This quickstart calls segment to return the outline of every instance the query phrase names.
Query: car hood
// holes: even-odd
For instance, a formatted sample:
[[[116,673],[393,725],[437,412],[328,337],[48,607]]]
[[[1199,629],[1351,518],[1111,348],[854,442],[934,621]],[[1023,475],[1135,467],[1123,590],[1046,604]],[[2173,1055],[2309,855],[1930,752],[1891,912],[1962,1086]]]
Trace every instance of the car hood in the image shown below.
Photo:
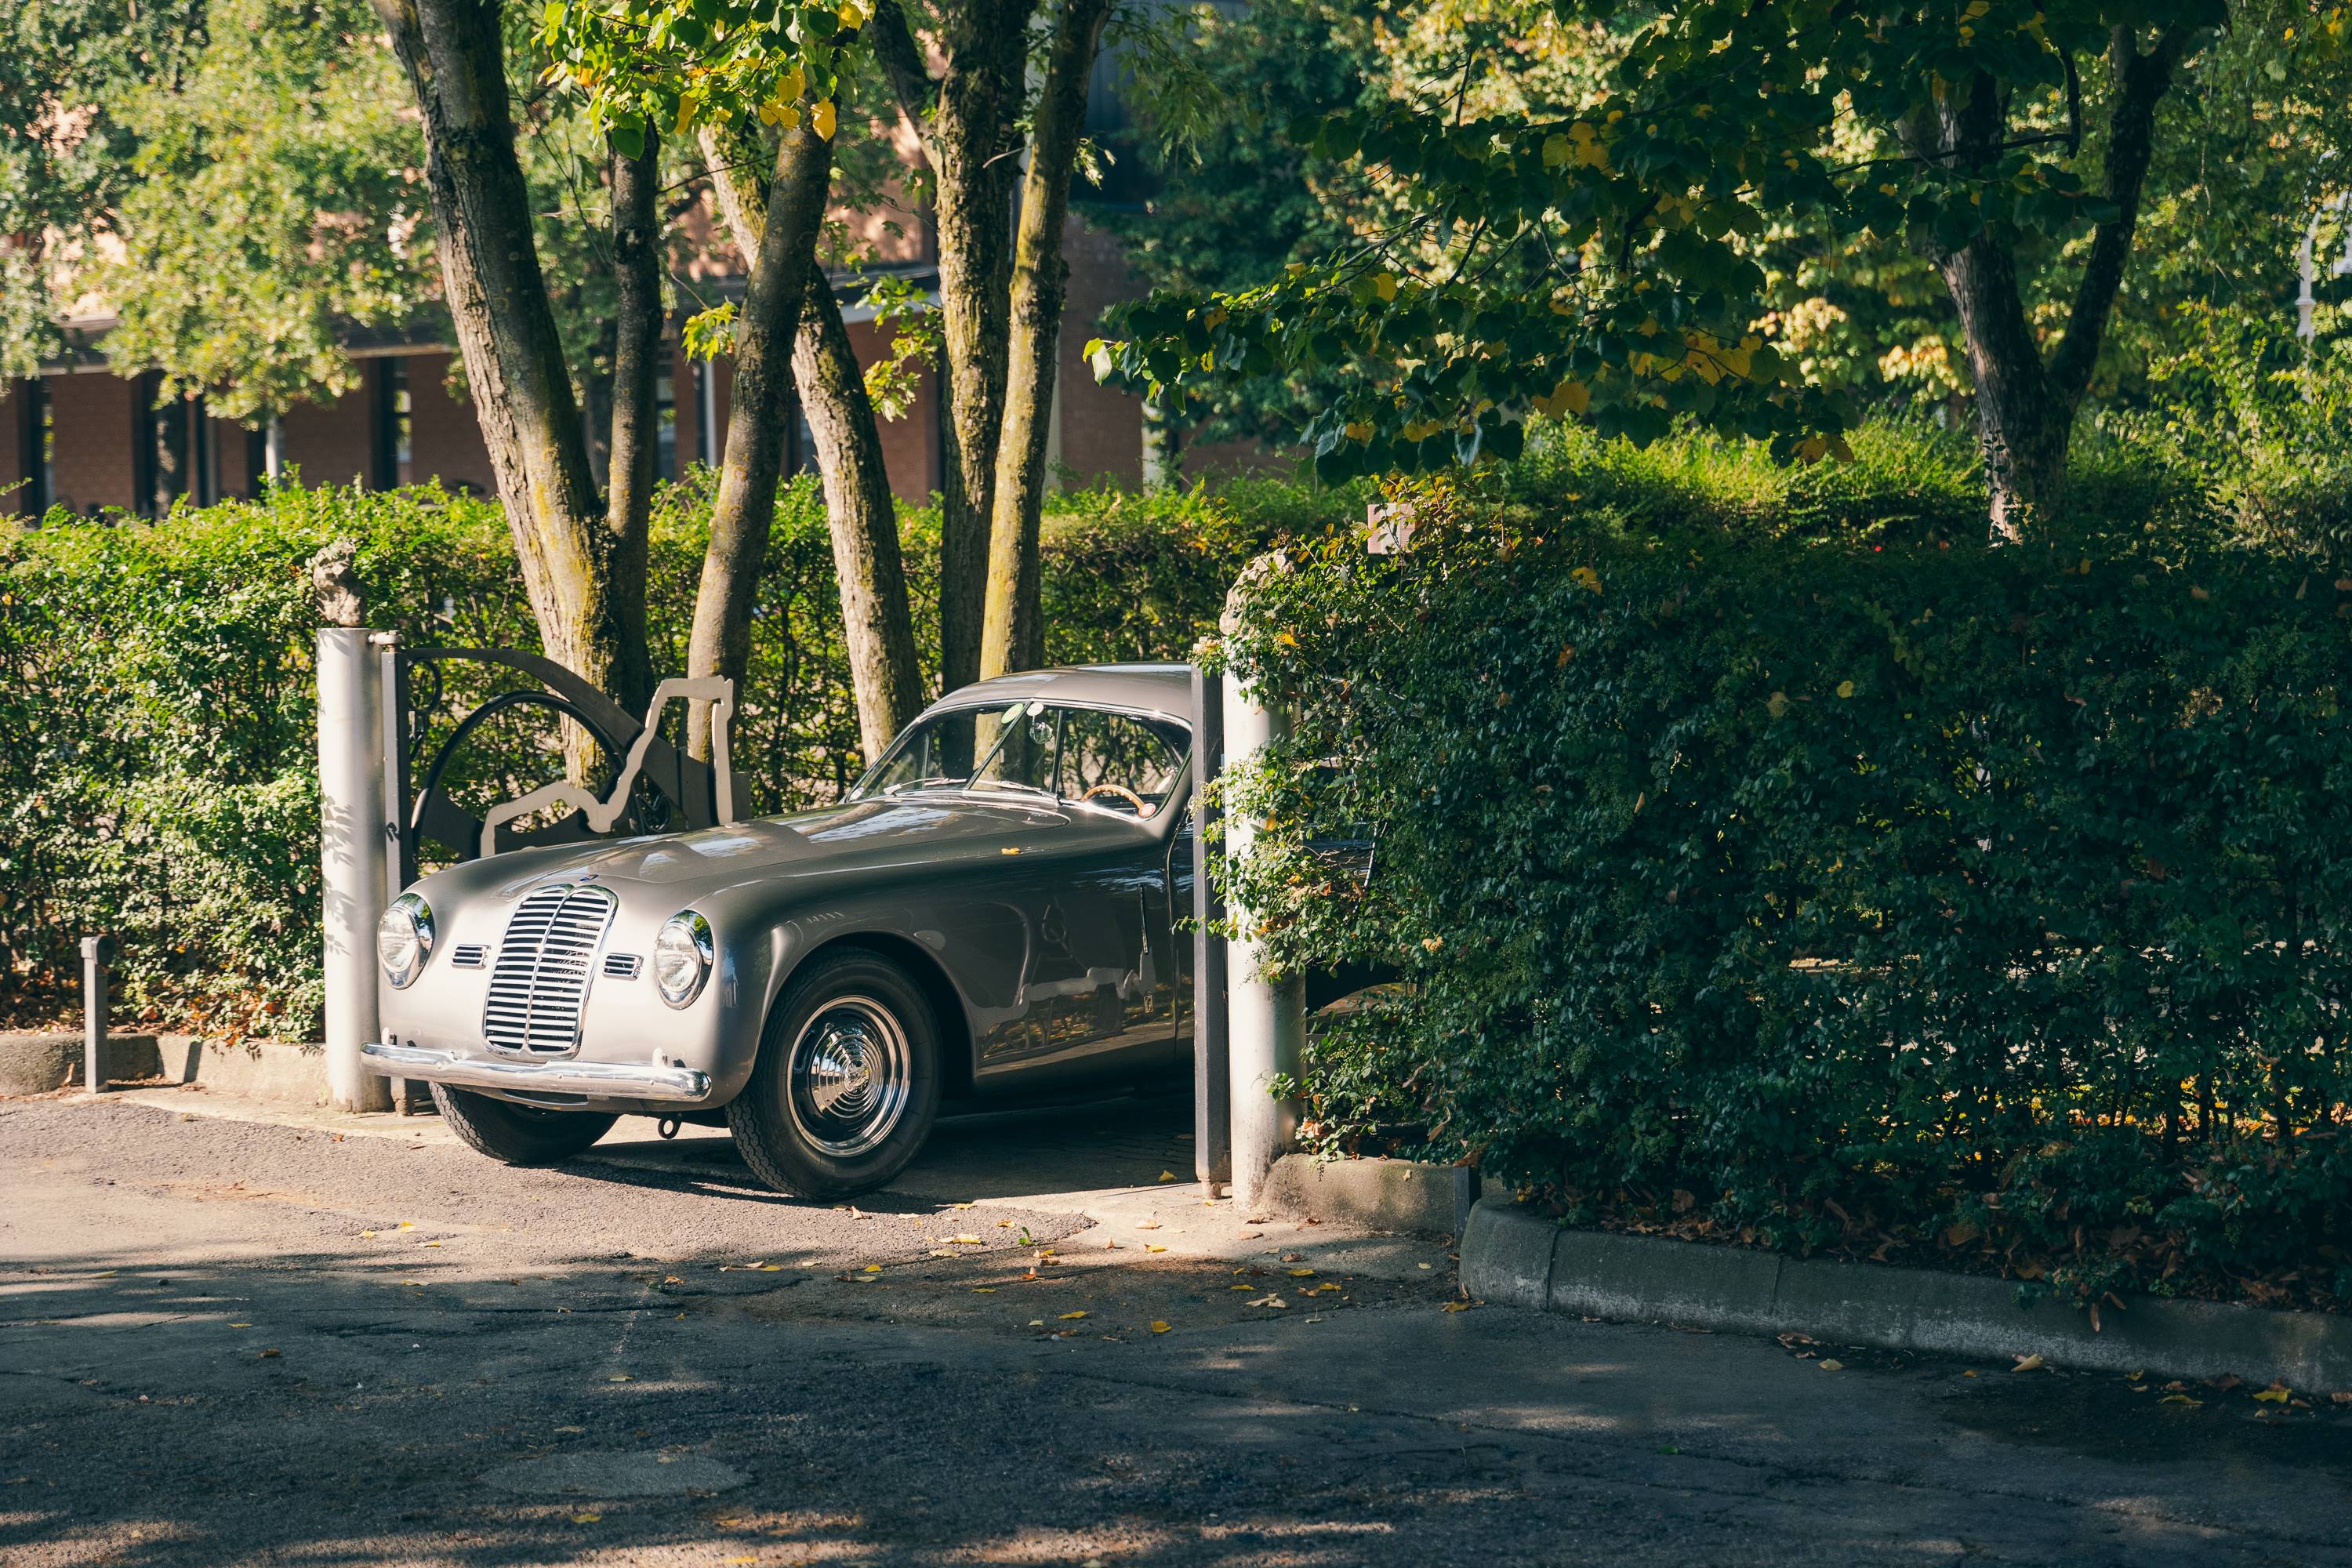
[[[760,819],[679,835],[619,841],[572,851],[531,868],[535,875],[593,873],[603,880],[654,884],[724,884],[747,876],[826,875],[919,865],[930,868],[968,860],[992,859],[1069,821],[1049,806],[982,802],[955,795],[864,801],[791,816]]]

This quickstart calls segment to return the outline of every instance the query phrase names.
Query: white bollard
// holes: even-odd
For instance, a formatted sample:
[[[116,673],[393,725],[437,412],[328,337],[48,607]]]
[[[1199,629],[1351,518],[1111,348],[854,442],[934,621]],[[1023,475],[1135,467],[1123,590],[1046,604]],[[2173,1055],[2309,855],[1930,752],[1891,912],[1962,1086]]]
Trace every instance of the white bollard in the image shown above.
[[[1274,985],[1262,975],[1260,946],[1252,937],[1249,912],[1235,901],[1227,906],[1241,935],[1227,943],[1228,1036],[1232,1189],[1234,1201],[1246,1210],[1255,1206],[1276,1161],[1292,1149],[1298,1121],[1297,1103],[1276,1098],[1271,1089],[1277,1075],[1298,1072],[1305,1041],[1304,980],[1296,978]],[[1265,706],[1229,672],[1223,678],[1224,750],[1229,767],[1244,767],[1283,732],[1283,715]],[[1255,823],[1246,814],[1229,811],[1223,816],[1228,865],[1245,859],[1255,836]]]
[[[363,1070],[361,1047],[378,1037],[375,927],[389,897],[385,882],[383,732],[379,658],[364,628],[321,628],[317,648],[326,1051],[331,1103],[340,1111],[383,1110],[391,1108],[389,1082]]]

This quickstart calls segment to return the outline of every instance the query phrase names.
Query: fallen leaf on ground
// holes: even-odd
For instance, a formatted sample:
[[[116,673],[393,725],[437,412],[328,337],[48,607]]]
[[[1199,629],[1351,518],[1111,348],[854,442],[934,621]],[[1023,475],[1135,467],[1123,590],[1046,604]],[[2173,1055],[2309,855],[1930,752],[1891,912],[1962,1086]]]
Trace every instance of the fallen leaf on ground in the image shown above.
[[[606,1381],[610,1383],[623,1383],[633,1381],[633,1375],[625,1373],[616,1373],[607,1376]]]
[[[1475,1303],[1465,1300],[1452,1300],[1443,1304],[1442,1310],[1448,1312],[1460,1312],[1469,1310]]]
[[[1238,1238],[1247,1240],[1263,1238],[1263,1231],[1250,1230],[1245,1230],[1238,1233]]]
[[[234,1329],[246,1329],[253,1326],[251,1322],[233,1322],[226,1325]]]
[[[1286,1309],[1288,1303],[1276,1295],[1270,1295],[1248,1303],[1249,1307],[1257,1308]]]
[[[1171,1331],[1171,1325],[1164,1321],[1154,1320],[1150,1325],[1150,1331],[1154,1334],[1161,1334]]]
[[[882,1270],[882,1267],[877,1264],[869,1264],[865,1266],[862,1271],[867,1274],[879,1274]]]
[[[2016,1358],[2015,1365],[2011,1369],[2014,1372],[2029,1372],[2042,1369],[2044,1364],[2043,1357],[2037,1352]]]
[[[1147,1244],[1147,1253],[1166,1253],[1169,1249],[1167,1246],[1157,1244]]]
[[[398,1223],[397,1228],[404,1231],[415,1229],[415,1222],[404,1220]]]
[[[969,1246],[979,1246],[983,1245],[982,1238],[976,1235],[960,1234],[949,1238],[951,1243]]]
[[[281,1351],[277,1348],[267,1348],[258,1352],[259,1359],[275,1358],[281,1356]]]
[[[1835,1372],[1843,1370],[1843,1363],[1833,1358],[1821,1360],[1817,1364],[1821,1370],[1827,1372]]]
[[[1270,1215],[1261,1214],[1245,1216],[1243,1223],[1249,1225],[1260,1225],[1270,1223]]]
[[[1174,1181],[1178,1179],[1172,1171],[1163,1170],[1156,1180],[1161,1183],[1166,1183]]]
[[[1162,1227],[1161,1222],[1155,1220],[1148,1219],[1135,1224],[1133,1228],[1139,1230],[1155,1230]]]
[[[1087,1310],[1080,1310],[1058,1315],[1062,1321],[1069,1321],[1086,1318],[1088,1314]]]
[[[2284,1384],[2274,1383],[2267,1388],[2254,1394],[2252,1397],[2257,1401],[2274,1404],[2284,1404],[2289,1399],[2291,1391]]]
[[[2165,1394],[2159,1402],[2166,1405],[2178,1405],[2192,1408],[2201,1406],[2202,1402],[2185,1394]]]
[[[2210,1381],[2211,1386],[2221,1392],[2229,1392],[2241,1385],[2243,1380],[2235,1373],[2226,1373]]]
[[[572,1522],[580,1524],[587,1524],[600,1521],[603,1516],[597,1512],[584,1512],[572,1515]]]
[[[995,1293],[996,1288],[972,1288],[972,1293]]]
[[[1313,1268],[1294,1268],[1286,1271],[1289,1276],[1295,1278],[1312,1278],[1316,1272]]]
[[[958,1210],[970,1210],[976,1206],[974,1203],[967,1202],[952,1203],[951,1207]]]

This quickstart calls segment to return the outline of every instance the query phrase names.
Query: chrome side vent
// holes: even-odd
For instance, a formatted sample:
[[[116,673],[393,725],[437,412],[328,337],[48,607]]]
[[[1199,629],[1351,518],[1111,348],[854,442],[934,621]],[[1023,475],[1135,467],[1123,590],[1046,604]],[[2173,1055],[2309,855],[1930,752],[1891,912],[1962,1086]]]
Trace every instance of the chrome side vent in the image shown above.
[[[603,962],[602,973],[616,979],[634,980],[641,973],[642,959],[638,954],[615,952],[606,954]]]
[[[493,966],[483,1021],[484,1037],[492,1047],[545,1057],[566,1056],[577,1048],[584,1005],[597,952],[617,905],[610,890],[589,884],[556,884],[535,890],[522,901],[510,919]]]
[[[479,943],[458,944],[451,952],[450,963],[452,967],[463,969],[479,969],[487,966],[488,958],[488,945]]]

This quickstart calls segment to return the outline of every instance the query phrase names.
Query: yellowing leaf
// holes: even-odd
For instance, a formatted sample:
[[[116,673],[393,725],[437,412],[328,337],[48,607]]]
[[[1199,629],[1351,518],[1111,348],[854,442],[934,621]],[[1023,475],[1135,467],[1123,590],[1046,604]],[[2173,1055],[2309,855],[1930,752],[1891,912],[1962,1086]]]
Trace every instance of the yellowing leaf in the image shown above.
[[[617,1384],[633,1381],[633,1375],[625,1373],[617,1373],[608,1375],[606,1382]]]
[[[1154,1334],[1161,1334],[1171,1331],[1171,1325],[1164,1321],[1154,1320],[1150,1325],[1150,1331]]]
[[[1160,1183],[1171,1182],[1178,1179],[1175,1173],[1171,1171],[1163,1169],[1157,1179]]]
[[[961,1234],[949,1238],[952,1243],[969,1246],[979,1246],[983,1245],[982,1238],[975,1235]]]
[[[1081,1310],[1064,1313],[1059,1315],[1061,1321],[1073,1321],[1086,1318],[1088,1314],[1087,1310]]]
[[[1599,594],[1602,591],[1601,580],[1596,571],[1589,566],[1580,566],[1571,570],[1570,576],[1574,583],[1592,593]]]
[[[833,100],[825,100],[815,104],[811,112],[811,126],[819,137],[829,141],[833,138],[836,126],[836,113]]]
[[[1548,417],[1559,417],[1561,414],[1583,415],[1590,408],[1590,389],[1575,380],[1563,380],[1548,395],[1532,400],[1534,408]]]
[[[1312,1278],[1316,1271],[1310,1268],[1293,1268],[1286,1271],[1292,1278]]]
[[[877,1274],[882,1271],[882,1266],[876,1264],[869,1264],[864,1267],[863,1272],[869,1274]]]
[[[2267,1388],[2254,1394],[2252,1397],[2259,1402],[2276,1404],[2284,1404],[2290,1398],[2291,1390],[2283,1384],[2274,1383]]]
[[[1451,1313],[1465,1311],[1471,1309],[1474,1303],[1466,1300],[1451,1300],[1443,1304],[1442,1310]]]
[[[583,1512],[572,1516],[572,1522],[580,1524],[588,1524],[600,1521],[603,1516],[600,1512]]]
[[[1156,1244],[1147,1244],[1147,1253],[1166,1253],[1169,1249],[1167,1246]]]
[[[1850,699],[1853,696],[1855,689],[1854,683],[1850,679],[1840,682],[1836,689],[1836,695],[1842,699]]]
[[[1383,301],[1393,301],[1397,297],[1399,290],[1398,279],[1391,274],[1384,270],[1373,276],[1372,286],[1375,292]]]
[[[1817,1363],[1821,1370],[1827,1372],[1835,1372],[1843,1370],[1843,1363],[1835,1358],[1822,1359]]]

